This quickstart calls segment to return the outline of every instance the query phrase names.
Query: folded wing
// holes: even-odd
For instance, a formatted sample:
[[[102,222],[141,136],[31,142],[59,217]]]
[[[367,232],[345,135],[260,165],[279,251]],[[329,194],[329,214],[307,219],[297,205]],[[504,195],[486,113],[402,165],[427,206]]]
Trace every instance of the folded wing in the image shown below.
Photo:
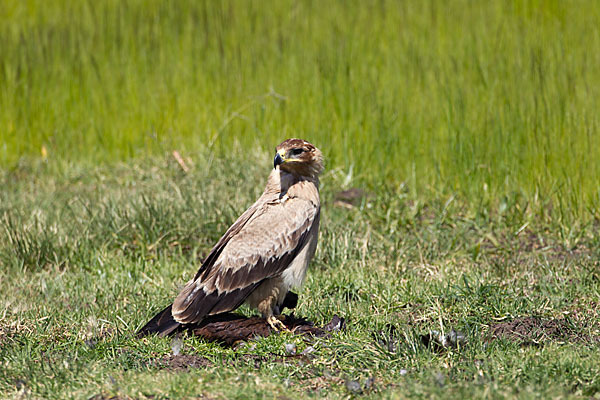
[[[230,311],[240,306],[252,292],[265,280],[280,275],[307,243],[311,230],[319,216],[319,205],[307,200],[298,198],[291,198],[282,202],[278,201],[263,203],[258,202],[241,216],[213,248],[193,280],[189,282],[174,301],[172,312],[174,319],[182,323],[194,323],[209,315]]]

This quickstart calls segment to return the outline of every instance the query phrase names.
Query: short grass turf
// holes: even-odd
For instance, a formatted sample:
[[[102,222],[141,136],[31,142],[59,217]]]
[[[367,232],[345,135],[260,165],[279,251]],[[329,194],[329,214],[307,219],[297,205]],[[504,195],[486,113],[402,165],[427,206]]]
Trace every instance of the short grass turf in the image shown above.
[[[516,197],[497,207],[485,207],[457,197],[416,197],[403,187],[392,190],[386,186],[367,189],[350,205],[338,192],[350,189],[344,176],[329,170],[322,178],[323,217],[319,247],[303,288],[296,313],[323,326],[336,314],[347,319],[346,330],[311,342],[291,335],[273,335],[231,350],[184,334],[180,356],[174,357],[172,338],[134,338],[135,331],[169,302],[199,265],[199,260],[230,224],[259,195],[270,168],[271,153],[262,152],[226,159],[197,156],[189,161],[187,174],[171,156],[90,169],[64,164],[59,168],[40,162],[2,174],[0,238],[0,391],[7,398],[226,398],[366,397],[371,398],[440,397],[546,398],[551,397],[589,398],[600,393],[600,279],[598,260],[600,247],[593,223],[564,227],[554,218],[533,213],[522,199]],[[456,346],[441,346],[426,339],[437,331],[447,336],[453,329],[466,337]],[[299,354],[312,345],[309,356],[290,357],[284,345],[295,344]],[[542,320],[539,325],[517,331],[514,321]]]

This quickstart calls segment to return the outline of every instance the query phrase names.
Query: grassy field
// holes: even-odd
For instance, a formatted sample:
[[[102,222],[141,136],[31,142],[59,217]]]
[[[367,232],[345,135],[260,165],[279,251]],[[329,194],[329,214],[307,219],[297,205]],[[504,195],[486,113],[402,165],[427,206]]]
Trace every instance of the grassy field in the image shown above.
[[[329,2],[327,7],[312,1],[234,2],[99,1],[0,1],[0,164],[11,168],[26,156],[39,158],[43,146],[48,157],[90,163],[128,159],[172,150],[209,151],[221,158],[236,144],[270,150],[283,138],[299,136],[318,143],[327,154],[329,165],[341,168],[363,183],[408,182],[416,191],[432,188],[437,192],[465,194],[469,199],[488,199],[518,193],[526,196],[534,207],[561,203],[578,217],[599,205],[600,155],[599,115],[600,65],[600,6],[590,1],[528,0],[472,2],[405,1]]]
[[[600,396],[600,162],[600,4],[581,0],[345,2],[212,2],[0,0],[0,294],[0,398],[295,398],[302,397],[587,398]],[[275,335],[232,350],[186,335],[179,357],[173,354],[171,339],[135,339],[134,332],[171,300],[221,234],[260,193],[272,163],[274,145],[294,135],[311,140],[326,153],[327,169],[322,180],[323,217],[319,247],[295,312],[323,326],[336,314],[348,319],[346,330],[311,342],[291,335]],[[341,200],[340,192],[354,187],[364,192],[350,204]],[[437,343],[454,331],[465,337],[457,345]],[[294,358],[284,350],[292,342],[300,353],[312,345],[312,353]],[[185,172],[170,153],[179,150],[190,170]]]
[[[527,217],[521,204],[510,204],[502,214],[473,213],[456,201],[439,201],[416,198],[408,191],[366,195],[352,207],[336,205],[336,195],[344,180],[329,172],[323,177],[323,215],[321,243],[295,313],[323,325],[336,314],[347,318],[347,330],[309,344],[295,336],[273,336],[255,341],[256,345],[231,350],[190,337],[184,337],[182,353],[195,366],[185,370],[171,354],[171,339],[135,339],[132,334],[171,299],[196,268],[198,260],[236,217],[258,195],[269,167],[262,164],[272,155],[263,153],[241,160],[200,158],[186,175],[175,161],[129,163],[88,169],[68,168],[64,174],[22,169],[3,176],[0,291],[4,294],[0,316],[0,391],[8,397],[59,398],[112,398],[223,398],[325,396],[334,398],[357,395],[349,382],[358,381],[364,396],[400,398],[414,395],[453,397],[590,397],[600,392],[600,276],[598,270],[599,240],[593,228],[579,227],[566,232],[556,221]],[[464,334],[467,341],[452,349],[426,343],[433,330],[447,334],[454,329]],[[286,358],[285,343],[296,343],[299,352],[312,345],[315,350],[309,357]],[[540,323],[520,328],[509,325],[524,318],[538,318]]]

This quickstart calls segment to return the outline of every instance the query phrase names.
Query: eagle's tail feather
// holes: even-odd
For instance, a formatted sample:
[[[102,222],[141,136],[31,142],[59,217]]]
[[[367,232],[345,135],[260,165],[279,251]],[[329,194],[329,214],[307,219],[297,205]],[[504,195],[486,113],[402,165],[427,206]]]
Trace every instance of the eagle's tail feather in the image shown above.
[[[172,304],[171,304],[153,317],[148,323],[137,332],[137,337],[141,337],[153,334],[157,334],[160,336],[168,336],[176,330],[182,325],[174,319],[171,312]]]

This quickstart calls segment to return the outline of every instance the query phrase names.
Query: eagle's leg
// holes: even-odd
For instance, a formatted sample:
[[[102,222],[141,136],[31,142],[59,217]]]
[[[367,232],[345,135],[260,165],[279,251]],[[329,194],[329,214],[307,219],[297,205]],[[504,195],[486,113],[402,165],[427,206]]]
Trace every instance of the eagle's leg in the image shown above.
[[[288,289],[284,286],[282,278],[273,278],[264,282],[248,297],[247,301],[250,306],[255,307],[273,330],[277,332],[283,331],[286,332],[291,332],[280,319],[284,316],[279,315],[282,308],[280,305],[284,303]]]

